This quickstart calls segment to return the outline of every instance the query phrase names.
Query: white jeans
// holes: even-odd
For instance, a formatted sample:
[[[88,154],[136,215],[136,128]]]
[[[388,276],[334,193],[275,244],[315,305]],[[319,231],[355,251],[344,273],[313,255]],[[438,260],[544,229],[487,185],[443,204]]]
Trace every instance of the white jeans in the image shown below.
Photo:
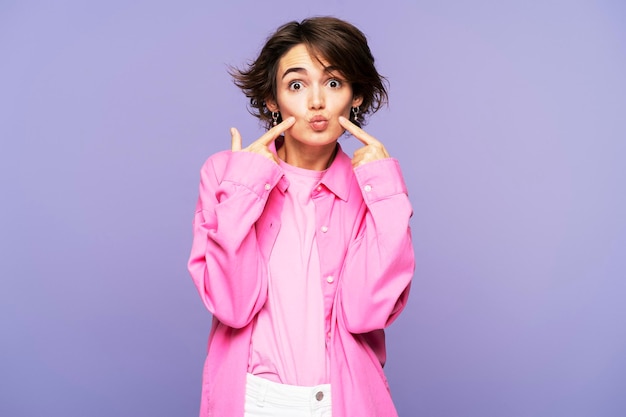
[[[296,386],[277,383],[251,374],[247,375],[244,417],[331,417],[331,397],[330,384],[326,384],[312,387]]]

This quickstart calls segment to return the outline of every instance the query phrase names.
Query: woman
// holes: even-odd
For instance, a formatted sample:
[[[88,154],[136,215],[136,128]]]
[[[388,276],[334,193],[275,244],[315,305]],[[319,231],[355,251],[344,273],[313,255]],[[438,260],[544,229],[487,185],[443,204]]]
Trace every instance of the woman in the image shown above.
[[[231,150],[212,155],[202,168],[189,271],[213,320],[203,378],[201,416],[331,416],[387,417],[397,415],[382,368],[386,359],[383,329],[399,315],[406,303],[415,264],[408,222],[412,211],[398,162],[389,156],[383,144],[357,126],[364,116],[376,111],[388,99],[382,77],[377,71],[365,36],[350,23],[331,17],[318,17],[284,24],[268,40],[256,60],[244,70],[232,70],[235,82],[251,100],[251,109],[270,129],[245,148],[238,130],[231,128]],[[346,130],[364,145],[351,158],[342,151],[337,140]]]

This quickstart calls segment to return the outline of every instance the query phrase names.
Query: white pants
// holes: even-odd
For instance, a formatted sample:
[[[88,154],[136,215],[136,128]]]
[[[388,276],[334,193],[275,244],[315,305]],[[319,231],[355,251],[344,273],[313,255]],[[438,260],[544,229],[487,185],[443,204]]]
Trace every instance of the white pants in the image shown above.
[[[247,375],[244,417],[331,417],[331,397],[330,384],[326,384],[312,387],[296,386],[277,383],[251,374]]]

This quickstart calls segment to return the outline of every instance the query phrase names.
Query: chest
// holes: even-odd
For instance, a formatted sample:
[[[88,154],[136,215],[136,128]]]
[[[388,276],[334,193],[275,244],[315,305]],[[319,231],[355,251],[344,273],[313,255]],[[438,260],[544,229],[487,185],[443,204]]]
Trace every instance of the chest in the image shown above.
[[[350,245],[359,238],[365,210],[362,198],[354,200],[344,200],[340,199],[332,193],[320,186],[313,191],[312,196],[314,221],[312,225],[319,255],[322,273],[337,275],[343,265]],[[283,192],[275,189],[269,197],[264,210],[255,226],[259,248],[264,258],[268,259],[276,240],[277,235],[283,226],[281,216],[285,203],[285,196]]]

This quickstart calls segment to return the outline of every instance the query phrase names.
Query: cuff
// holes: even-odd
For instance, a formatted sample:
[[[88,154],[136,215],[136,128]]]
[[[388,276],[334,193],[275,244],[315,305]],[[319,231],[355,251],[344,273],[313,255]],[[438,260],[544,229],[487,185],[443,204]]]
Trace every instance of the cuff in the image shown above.
[[[279,181],[283,174],[278,164],[264,156],[251,152],[232,152],[227,163],[222,181],[231,182],[245,187],[249,189],[260,197],[268,194]]]
[[[388,158],[367,163],[354,169],[356,177],[366,203],[370,203],[388,198],[401,193],[408,194],[407,189],[398,161],[394,158]]]

